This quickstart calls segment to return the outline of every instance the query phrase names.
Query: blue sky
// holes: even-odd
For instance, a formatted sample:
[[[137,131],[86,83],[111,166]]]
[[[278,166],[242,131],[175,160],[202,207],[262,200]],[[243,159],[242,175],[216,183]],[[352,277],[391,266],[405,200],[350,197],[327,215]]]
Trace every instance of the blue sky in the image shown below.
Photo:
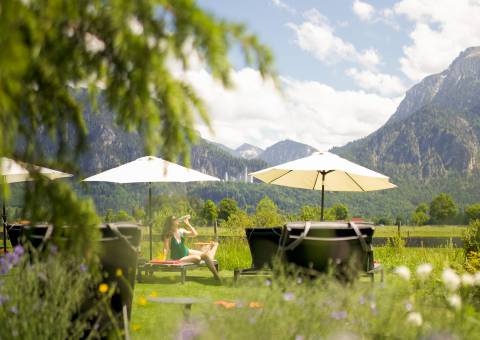
[[[243,23],[272,49],[281,80],[282,94],[278,93],[269,82],[263,81],[255,70],[242,64],[238,53],[232,51],[231,58],[235,66],[232,77],[237,85],[233,91],[225,91],[216,84],[199,62],[187,75],[205,100],[210,110],[214,135],[210,134],[204,126],[200,125],[200,130],[205,137],[235,148],[245,141],[263,147],[288,138],[310,144],[320,149],[327,149],[365,136],[379,128],[394,112],[406,90],[429,74],[442,72],[464,48],[480,44],[480,0],[421,0],[375,1],[348,0],[334,1],[290,0],[202,0],[198,3],[217,17]]]

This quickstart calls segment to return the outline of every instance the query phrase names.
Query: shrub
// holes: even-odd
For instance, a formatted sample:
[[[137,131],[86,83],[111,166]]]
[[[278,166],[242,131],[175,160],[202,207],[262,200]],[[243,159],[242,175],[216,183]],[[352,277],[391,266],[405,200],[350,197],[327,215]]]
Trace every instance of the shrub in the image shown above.
[[[99,281],[95,271],[88,268],[86,264],[67,256],[58,256],[54,247],[48,256],[41,256],[32,250],[25,254],[22,247],[17,246],[14,251],[1,258],[0,264],[2,275],[0,275],[0,308],[1,338],[34,339],[62,339],[99,338],[101,330],[91,326],[102,315],[110,314],[109,300],[114,288],[101,294],[97,289]],[[86,301],[90,301],[88,305],[84,305]]]
[[[444,223],[450,221],[454,219],[458,211],[456,205],[451,196],[445,193],[442,193],[435,197],[432,201],[430,205],[430,214],[431,218],[434,223]]]
[[[428,222],[429,218],[427,214],[426,213],[422,211],[418,211],[418,212],[413,213],[411,217],[411,220],[414,225],[420,226],[424,225]]]
[[[470,223],[465,234],[464,239],[464,251],[466,255],[465,268],[469,271],[475,271],[480,269],[480,220],[475,220]]]
[[[237,202],[233,199],[228,198],[224,198],[219,202],[218,213],[218,217],[223,220],[227,221],[230,215],[235,213],[238,209]]]
[[[255,214],[253,217],[254,226],[270,227],[282,225],[284,223],[284,219],[278,211],[278,209],[274,202],[266,195],[257,205]]]
[[[225,228],[233,229],[240,228],[246,228],[254,226],[254,222],[253,220],[245,211],[238,209],[237,211],[232,214],[228,217],[228,220],[224,221],[221,222],[220,227]]]
[[[348,216],[348,209],[346,205],[342,204],[336,204],[329,209],[334,216],[335,220],[346,220]]]
[[[466,207],[465,209],[465,213],[467,217],[469,223],[474,221],[480,219],[480,203],[478,203]]]

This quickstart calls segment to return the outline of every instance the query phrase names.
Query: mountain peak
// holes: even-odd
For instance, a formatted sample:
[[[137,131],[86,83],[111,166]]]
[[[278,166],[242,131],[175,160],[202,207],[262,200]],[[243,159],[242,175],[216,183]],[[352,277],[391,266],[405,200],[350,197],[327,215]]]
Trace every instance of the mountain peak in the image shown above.
[[[258,157],[264,150],[258,147],[248,143],[244,143],[236,149],[235,150],[235,154],[239,157],[241,157],[247,159],[253,159]]]
[[[371,135],[336,150],[339,154],[355,160],[360,160],[376,169],[389,175],[404,176],[417,176],[424,179],[444,176],[451,172],[466,174],[480,170],[480,47],[473,47],[465,50],[455,59],[445,71],[427,77],[409,90],[394,114],[386,124]]]
[[[441,107],[446,110],[454,110],[460,107],[472,107],[474,102],[478,104],[480,76],[480,47],[470,47],[460,53],[453,61],[447,69],[440,73],[431,75],[426,77],[407,91],[405,97],[400,104],[395,112],[386,123],[386,125],[400,121],[426,106],[434,106]]]
[[[314,152],[319,150],[309,145],[288,139],[284,140],[276,143],[266,149],[259,157],[261,159],[265,161],[271,165],[275,165],[290,161],[311,155]]]

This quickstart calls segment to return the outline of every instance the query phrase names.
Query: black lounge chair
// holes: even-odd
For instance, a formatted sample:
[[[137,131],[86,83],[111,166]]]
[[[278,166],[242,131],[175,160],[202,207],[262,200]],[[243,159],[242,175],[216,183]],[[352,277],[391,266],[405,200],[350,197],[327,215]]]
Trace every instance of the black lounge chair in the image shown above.
[[[274,259],[278,253],[280,243],[282,234],[282,227],[277,227],[273,228],[246,228],[245,231],[252,259],[251,267],[246,269],[234,269],[234,281],[236,282],[240,276],[249,275],[247,276],[266,275],[270,275],[272,266]]]
[[[366,274],[373,282],[375,273],[380,273],[383,282],[383,268],[374,262],[372,243],[373,234],[375,229],[372,223],[363,222],[359,223],[338,221],[338,222],[309,222],[296,222],[285,225],[282,236],[280,250],[286,262],[293,264],[303,269],[307,269],[307,273],[324,273],[332,269],[337,276],[347,280],[359,274]]]
[[[252,268],[234,271],[234,281],[241,275],[258,274],[265,265],[269,268],[272,260],[277,254],[286,264],[294,264],[297,269],[309,275],[314,275],[332,270],[339,278],[348,280],[360,273],[366,274],[373,282],[375,273],[380,273],[383,282],[383,270],[381,266],[374,263],[373,252],[371,246],[374,229],[373,223],[357,223],[340,221],[334,222],[315,222],[309,221],[289,223],[285,225],[282,230],[280,239],[275,238],[280,228],[274,228],[269,232],[264,227],[257,233],[253,230],[247,229],[247,236],[253,260]],[[270,247],[261,244],[264,238],[268,239],[267,243]],[[277,248],[273,249],[276,242]],[[257,260],[262,265],[257,265]]]
[[[100,244],[101,248],[100,258],[101,264],[101,269],[104,274],[104,282],[111,286],[115,284],[118,288],[112,297],[111,303],[111,307],[116,316],[127,326],[126,322],[130,319],[137,264],[138,247],[140,243],[141,233],[138,225],[130,223],[111,223],[109,224],[103,224],[99,226],[101,234]],[[28,243],[35,248],[39,249],[49,242],[54,229],[52,225],[42,224],[33,226],[29,225],[16,224],[7,226],[8,234],[13,247],[17,245],[24,245]],[[121,269],[122,277],[117,276]]]

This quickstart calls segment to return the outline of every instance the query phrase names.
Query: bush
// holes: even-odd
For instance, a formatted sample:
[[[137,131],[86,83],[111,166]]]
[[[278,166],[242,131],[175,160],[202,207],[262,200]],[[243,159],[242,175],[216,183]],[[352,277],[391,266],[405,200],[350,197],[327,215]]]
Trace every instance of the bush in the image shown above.
[[[465,215],[467,216],[468,222],[469,223],[474,221],[480,219],[480,203],[478,203],[466,207],[465,210]]]
[[[455,218],[458,211],[456,205],[451,196],[445,193],[442,193],[435,197],[432,201],[430,205],[430,215],[433,223],[443,223],[452,221]]]
[[[253,217],[253,221],[255,226],[264,227],[270,227],[282,225],[284,223],[284,219],[282,215],[278,211],[278,209],[274,202],[266,195],[257,205],[255,214]]]
[[[228,198],[224,198],[219,202],[218,213],[218,218],[227,221],[230,215],[235,213],[238,209],[237,202],[233,199]]]
[[[346,205],[342,204],[337,204],[333,206],[328,210],[334,215],[335,220],[346,220],[348,217],[348,209]]]
[[[412,214],[411,219],[413,225],[420,226],[424,225],[428,222],[429,218],[427,214],[426,213],[422,211],[419,211]]]
[[[227,221],[222,221],[219,227],[232,229],[241,228],[239,229],[244,228],[253,227],[254,223],[253,218],[250,217],[245,211],[238,209],[238,210],[229,216]]]
[[[465,234],[464,239],[464,244],[463,248],[466,256],[465,267],[468,271],[475,271],[480,269],[480,220],[477,219],[470,223]]]
[[[98,276],[83,263],[68,256],[58,256],[55,248],[51,248],[51,253],[47,256],[40,257],[33,249],[26,254],[21,246],[17,246],[12,253],[0,259],[1,272],[0,279],[0,308],[1,338],[34,339],[65,339],[96,338],[100,336],[100,330],[92,327],[93,322],[109,308],[109,299],[115,287],[111,287],[102,293],[98,292]],[[89,301],[89,305],[85,306],[85,301]]]

